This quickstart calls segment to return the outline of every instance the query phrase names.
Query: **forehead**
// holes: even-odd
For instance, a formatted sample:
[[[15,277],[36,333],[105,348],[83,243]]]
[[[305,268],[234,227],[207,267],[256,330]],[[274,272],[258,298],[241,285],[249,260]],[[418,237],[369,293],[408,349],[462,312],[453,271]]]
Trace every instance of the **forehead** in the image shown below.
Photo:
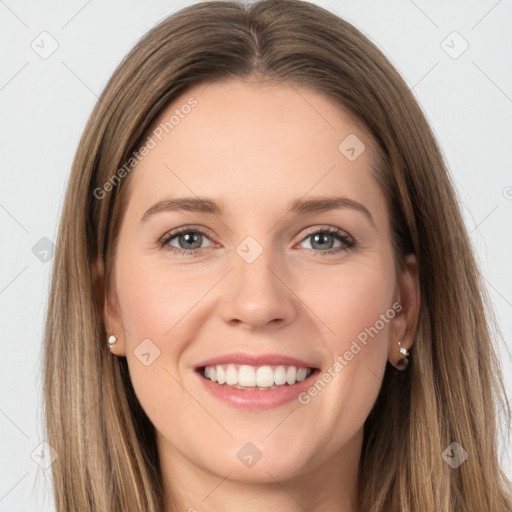
[[[276,203],[287,203],[292,199],[308,194],[341,193],[356,200],[382,201],[377,184],[372,175],[375,171],[376,144],[362,124],[347,112],[324,96],[307,88],[296,85],[231,80],[227,82],[199,85],[185,92],[163,110],[153,124],[145,141],[153,147],[135,168],[130,185],[132,189],[130,196],[145,204],[163,195],[207,195],[239,202],[238,207],[250,207],[251,202],[259,203],[261,209],[263,199],[267,208]]]

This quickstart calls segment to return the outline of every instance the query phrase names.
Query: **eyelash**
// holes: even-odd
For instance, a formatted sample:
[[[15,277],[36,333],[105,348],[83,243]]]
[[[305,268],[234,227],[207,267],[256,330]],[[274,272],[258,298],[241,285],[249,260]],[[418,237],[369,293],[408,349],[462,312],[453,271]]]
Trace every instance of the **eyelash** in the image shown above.
[[[344,231],[338,228],[327,226],[310,232],[301,240],[301,243],[313,235],[326,233],[336,235],[336,238],[344,244],[344,246],[324,251],[316,249],[304,249],[307,251],[312,251],[316,254],[320,254],[323,256],[335,255],[352,248],[356,246],[356,241]],[[179,256],[193,257],[201,255],[201,249],[183,249],[167,245],[169,241],[182,234],[188,234],[192,233],[201,235],[210,238],[203,230],[195,228],[180,228],[180,229],[168,232],[159,239],[158,244],[159,248],[166,248]]]

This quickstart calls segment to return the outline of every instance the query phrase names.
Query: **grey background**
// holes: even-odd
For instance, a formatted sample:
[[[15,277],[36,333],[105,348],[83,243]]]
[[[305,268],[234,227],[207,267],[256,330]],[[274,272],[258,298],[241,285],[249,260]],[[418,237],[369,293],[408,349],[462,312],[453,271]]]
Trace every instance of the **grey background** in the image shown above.
[[[41,452],[41,343],[52,258],[47,250],[56,237],[60,209],[71,163],[81,132],[100,91],[124,55],[142,35],[164,17],[191,2],[164,1],[76,0],[65,2],[0,0],[0,174],[0,223],[2,246],[0,254],[0,299],[2,350],[0,365],[0,512],[52,510],[49,469],[44,469],[51,451]],[[465,219],[504,337],[496,340],[496,349],[505,368],[508,394],[512,394],[511,348],[512,332],[512,278],[509,268],[512,252],[512,143],[512,30],[512,2],[506,0],[458,1],[454,2],[398,0],[320,1],[314,2],[349,20],[379,46],[404,77],[421,104],[439,140],[456,185]],[[512,477],[511,447],[502,443],[501,452],[508,475]],[[47,57],[52,44],[59,44],[55,52]]]

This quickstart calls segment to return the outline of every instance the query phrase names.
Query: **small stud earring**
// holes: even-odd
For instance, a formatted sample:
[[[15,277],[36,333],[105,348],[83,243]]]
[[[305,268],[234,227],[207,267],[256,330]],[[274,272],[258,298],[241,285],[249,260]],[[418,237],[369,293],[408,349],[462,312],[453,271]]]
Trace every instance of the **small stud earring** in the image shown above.
[[[117,338],[113,335],[110,335],[109,339],[108,340],[109,347],[110,347],[117,342]]]
[[[409,355],[409,351],[405,348],[401,346],[401,342],[399,340],[398,342],[399,350],[403,357],[394,365],[397,369],[402,371],[406,369],[409,365],[409,361],[408,357]]]

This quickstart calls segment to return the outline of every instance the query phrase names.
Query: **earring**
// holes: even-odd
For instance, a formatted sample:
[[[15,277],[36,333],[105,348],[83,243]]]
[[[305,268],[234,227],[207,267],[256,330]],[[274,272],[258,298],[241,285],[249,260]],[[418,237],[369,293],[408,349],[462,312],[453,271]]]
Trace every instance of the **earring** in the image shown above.
[[[394,366],[399,370],[403,371],[404,370],[408,367],[409,361],[408,357],[409,355],[409,351],[405,348],[401,346],[401,342],[397,341],[399,348],[400,353],[403,355],[403,358],[398,361]]]
[[[117,342],[117,338],[112,334],[108,339],[109,348],[115,343]]]

